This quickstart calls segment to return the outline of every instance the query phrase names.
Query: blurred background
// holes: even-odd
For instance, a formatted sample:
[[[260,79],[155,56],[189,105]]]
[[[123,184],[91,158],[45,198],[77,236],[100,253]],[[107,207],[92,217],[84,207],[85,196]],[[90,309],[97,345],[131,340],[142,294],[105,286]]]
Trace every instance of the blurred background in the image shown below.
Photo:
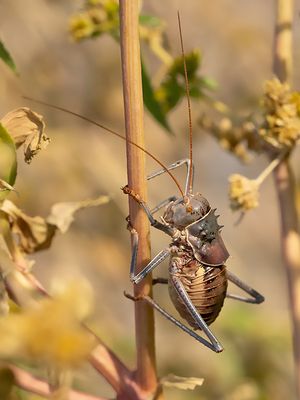
[[[69,232],[56,238],[51,249],[36,255],[35,273],[50,291],[57,279],[69,280],[85,275],[95,287],[96,305],[93,326],[102,339],[133,368],[135,358],[134,341],[133,304],[123,296],[123,290],[131,290],[128,275],[130,256],[130,238],[126,229],[127,199],[119,188],[126,183],[125,143],[91,125],[57,111],[25,101],[20,97],[24,94],[68,108],[90,117],[120,132],[124,132],[120,56],[119,48],[111,37],[105,36],[77,44],[68,33],[69,18],[82,6],[82,1],[30,1],[13,0],[0,3],[0,36],[13,56],[20,74],[17,78],[1,63],[0,96],[1,115],[20,106],[28,106],[44,116],[51,143],[29,166],[24,164],[20,151],[16,189],[20,194],[12,199],[28,214],[46,216],[54,202],[80,200],[106,194],[112,196],[109,204],[81,212]],[[257,400],[295,398],[294,389],[290,323],[285,274],[281,263],[277,201],[271,178],[262,186],[259,209],[249,212],[240,225],[235,226],[238,216],[229,210],[227,194],[227,177],[233,173],[241,173],[254,179],[267,164],[263,156],[246,166],[220,148],[215,140],[197,127],[197,119],[203,110],[202,102],[193,103],[195,168],[195,190],[200,191],[221,214],[224,240],[231,255],[227,265],[238,276],[266,296],[265,304],[254,306],[226,300],[222,313],[211,328],[226,349],[222,354],[214,354],[159,316],[156,320],[157,360],[160,377],[170,373],[205,378],[204,385],[193,392],[166,389],[166,399]],[[203,73],[219,82],[215,97],[231,106],[237,114],[252,111],[261,95],[263,81],[272,77],[272,42],[274,22],[274,1],[268,0],[206,2],[202,0],[174,1],[144,0],[143,11],[165,20],[167,37],[171,54],[180,54],[176,11],[180,9],[186,51],[199,47],[203,54]],[[186,156],[188,152],[187,132],[188,128],[186,103],[182,102],[170,115],[170,124],[176,135],[171,137],[145,112],[145,127],[147,148],[167,164]],[[78,387],[100,395],[114,396],[109,386],[87,366],[78,372]],[[167,176],[149,183],[149,202],[152,206],[175,192],[176,188]],[[298,44],[300,32],[299,22],[300,0],[295,0],[294,49],[295,64],[294,87],[299,89],[300,48]],[[164,287],[155,287],[155,298],[175,316],[177,316]],[[155,255],[169,240],[160,232],[152,231],[152,251]],[[295,172],[299,181],[299,150],[295,150],[292,160]],[[167,276],[166,262],[154,275]],[[155,60],[147,53],[146,63],[155,69]],[[158,167],[148,159],[146,168],[149,172]],[[178,171],[177,175],[183,183],[184,171]]]

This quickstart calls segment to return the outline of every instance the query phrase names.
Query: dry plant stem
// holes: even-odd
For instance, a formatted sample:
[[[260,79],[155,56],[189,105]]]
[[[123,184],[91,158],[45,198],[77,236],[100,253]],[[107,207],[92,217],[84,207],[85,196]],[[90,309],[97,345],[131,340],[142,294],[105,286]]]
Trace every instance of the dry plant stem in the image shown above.
[[[293,338],[295,365],[296,380],[298,399],[300,392],[300,241],[297,212],[295,202],[295,184],[293,175],[288,158],[280,163],[274,172],[275,184],[278,195],[281,218],[281,244],[284,264],[286,269],[291,313],[293,332]]]
[[[140,51],[138,28],[138,13],[139,1],[120,0],[120,30],[123,86],[126,132],[126,138],[144,147],[143,120],[143,104],[141,74]],[[136,382],[144,392],[150,394],[156,392],[157,382],[155,356],[154,327],[154,316],[152,308],[143,302],[135,302],[135,315],[137,362]],[[147,218],[135,201],[129,198],[130,221],[139,234],[139,250],[137,264],[137,273],[150,261],[149,223]],[[138,149],[127,143],[127,159],[128,185],[146,201],[147,197],[145,174],[145,155]],[[150,275],[134,288],[135,296],[146,295],[152,296],[152,278]]]
[[[274,171],[275,186],[278,195],[281,219],[281,244],[284,263],[287,275],[291,314],[293,329],[293,339],[295,364],[296,386],[298,399],[300,399],[300,240],[298,220],[295,192],[295,183],[293,173],[289,163],[288,155],[278,166]],[[291,80],[292,62],[292,34],[293,4],[293,0],[277,0],[276,19],[276,25],[274,41],[274,58],[273,62],[274,70],[274,74],[283,82]]]
[[[10,364],[9,369],[13,372],[15,380],[15,384],[22,389],[29,392],[34,393],[41,396],[50,396],[49,386],[47,382],[41,379],[37,378],[30,373],[25,371],[20,368]],[[108,400],[104,398],[79,392],[74,390],[70,390],[68,400]]]
[[[293,0],[276,0],[276,16],[275,35],[274,46],[273,69],[274,73],[282,82],[289,81],[291,77],[292,73],[292,27],[293,5]]]
[[[91,364],[107,381],[117,393],[121,393],[123,389],[124,382],[130,382],[132,379],[131,372],[113,352],[97,338],[98,342],[97,347],[93,351],[89,359]]]

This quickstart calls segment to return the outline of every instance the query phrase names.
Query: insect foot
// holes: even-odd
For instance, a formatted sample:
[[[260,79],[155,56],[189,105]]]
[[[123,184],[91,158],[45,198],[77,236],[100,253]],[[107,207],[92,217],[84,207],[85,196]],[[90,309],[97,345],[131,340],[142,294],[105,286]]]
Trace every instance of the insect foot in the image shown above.
[[[125,186],[120,189],[122,190],[124,194],[126,194],[133,198],[134,200],[140,204],[144,202],[143,201],[140,196],[140,195],[134,192],[133,189],[129,188],[128,185]]]
[[[125,297],[135,302],[138,301],[143,300],[143,296],[134,296],[129,293],[125,291],[123,293]]]

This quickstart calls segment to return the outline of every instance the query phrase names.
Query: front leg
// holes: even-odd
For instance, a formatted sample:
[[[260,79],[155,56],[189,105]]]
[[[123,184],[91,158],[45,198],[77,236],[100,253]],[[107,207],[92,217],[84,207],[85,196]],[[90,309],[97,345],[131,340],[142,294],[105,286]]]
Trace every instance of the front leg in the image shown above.
[[[137,231],[132,227],[129,220],[127,218],[128,222],[128,229],[132,237],[132,241],[133,245],[132,250],[132,256],[130,266],[130,279],[133,283],[137,284],[141,281],[155,268],[160,264],[168,257],[170,253],[170,249],[168,248],[161,251],[143,268],[143,270],[136,274],[135,274],[137,258],[138,248],[138,244],[139,240]]]
[[[144,210],[148,218],[151,225],[152,226],[164,232],[170,236],[172,237],[176,234],[177,230],[176,228],[173,228],[168,225],[164,223],[160,222],[154,218],[150,210],[150,209],[144,200],[136,193],[126,185],[122,188],[123,194],[127,194],[137,202]]]

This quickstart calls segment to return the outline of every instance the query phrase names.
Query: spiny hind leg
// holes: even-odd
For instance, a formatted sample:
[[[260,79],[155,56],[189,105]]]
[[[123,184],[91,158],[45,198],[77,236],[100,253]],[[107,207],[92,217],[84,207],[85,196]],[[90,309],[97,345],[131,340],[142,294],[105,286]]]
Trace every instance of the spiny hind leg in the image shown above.
[[[124,291],[124,295],[128,298],[134,301],[140,301],[142,300],[146,302],[161,314],[167,319],[182,330],[191,336],[199,342],[203,344],[203,345],[216,352],[221,352],[223,349],[221,345],[217,342],[218,343],[211,342],[207,340],[199,335],[193,330],[187,327],[171,315],[154,301],[151,297],[147,296],[145,296],[135,297],[125,292]]]
[[[203,331],[209,340],[209,342],[202,338],[207,343],[211,343],[208,347],[212,348],[216,352],[222,352],[223,348],[206,323],[192,302],[181,281],[177,276],[173,274],[170,278],[175,289],[179,297],[186,307],[187,310],[190,314],[196,323],[199,328]]]
[[[231,272],[227,270],[227,277],[229,281],[230,281],[250,295],[252,297],[246,297],[238,295],[232,294],[227,294],[227,296],[226,297],[245,302],[255,304],[259,304],[263,302],[264,300],[264,296],[263,296],[258,292],[239,279],[238,277]]]

